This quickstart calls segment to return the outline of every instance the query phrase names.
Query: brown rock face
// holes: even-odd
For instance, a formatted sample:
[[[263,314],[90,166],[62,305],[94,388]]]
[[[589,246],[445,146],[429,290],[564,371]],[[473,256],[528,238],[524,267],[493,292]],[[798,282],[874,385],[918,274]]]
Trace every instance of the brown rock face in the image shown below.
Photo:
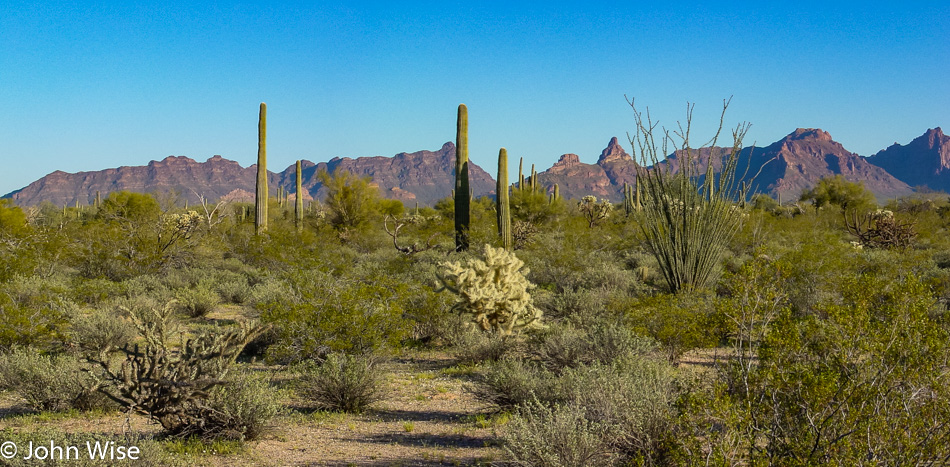
[[[950,192],[950,136],[945,135],[940,127],[929,130],[906,145],[895,144],[867,158],[869,162],[885,170],[909,185],[914,186],[926,186],[931,189]]]
[[[619,143],[617,137],[613,137],[600,155],[596,164],[587,164],[580,162],[578,154],[565,154],[549,169],[538,174],[539,182],[548,192],[552,192],[554,183],[559,185],[559,194],[566,199],[578,199],[587,195],[593,195],[599,198],[606,198],[616,202],[622,200],[622,183],[632,183],[636,178],[635,164],[630,155],[626,153]]]
[[[303,187],[315,197],[321,199],[326,195],[316,175],[322,169],[332,174],[337,169],[363,177],[370,177],[380,190],[381,196],[422,205],[432,205],[438,200],[449,196],[455,184],[455,145],[447,141],[439,151],[421,151],[410,153],[399,153],[392,157],[384,157],[334,158],[329,161],[316,164],[308,161],[303,165]],[[489,174],[474,163],[469,163],[469,181],[476,197],[494,193],[495,181]],[[293,165],[277,175],[279,185],[293,191],[295,182]]]
[[[764,192],[788,200],[797,199],[803,191],[815,185],[821,178],[841,174],[849,181],[861,182],[881,200],[906,195],[912,192],[910,186],[864,158],[848,151],[823,130],[799,128],[779,141],[763,148],[744,148],[739,155],[737,176],[748,181],[757,174],[752,185],[753,192]],[[546,188],[558,183],[564,198],[578,198],[590,194],[617,202],[622,201],[622,185],[636,183],[636,162],[623,149],[613,137],[601,154],[596,164],[582,164],[576,154],[566,154],[550,169],[539,174],[539,179]],[[930,151],[930,159],[946,164],[942,170],[950,171],[950,144],[938,129],[929,132],[908,146],[918,146]],[[690,154],[696,165],[696,175],[701,176],[711,160],[717,172],[721,161],[732,148],[708,147],[691,150]],[[669,164],[675,173],[687,154],[677,151],[660,164]]]
[[[151,161],[145,166],[125,166],[106,170],[69,174],[58,170],[7,196],[13,198],[16,203],[22,206],[36,205],[46,200],[56,205],[72,205],[78,202],[83,205],[93,204],[96,190],[104,197],[111,192],[117,191],[148,192],[155,193],[176,191],[191,202],[198,202],[196,192],[212,200],[223,197],[237,189],[253,191],[256,178],[256,168],[242,168],[238,163],[216,155],[201,164],[187,157],[170,156],[160,161]]]
[[[881,168],[869,163],[867,159],[849,151],[832,139],[830,134],[820,129],[798,129],[781,140],[763,148],[746,148],[742,151],[739,163],[740,171],[749,166],[749,178],[762,168],[753,185],[755,191],[768,193],[774,196],[780,196],[785,200],[797,199],[803,191],[815,185],[819,179],[840,174],[846,179],[853,182],[861,182],[881,200],[909,194],[913,191],[908,185]]]
[[[161,161],[152,161],[147,166],[125,167],[72,174],[56,171],[6,196],[14,199],[18,205],[29,206],[48,201],[56,205],[75,204],[77,200],[84,205],[92,204],[97,190],[103,197],[114,191],[150,192],[154,193],[176,191],[193,203],[198,201],[196,193],[212,200],[221,199],[246,200],[254,190],[256,179],[256,166],[242,168],[237,162],[215,156],[202,163],[186,157],[171,156]],[[380,190],[382,196],[425,205],[449,196],[454,183],[455,145],[447,142],[439,151],[422,151],[398,154],[392,157],[335,158],[328,162],[316,164],[302,160],[304,195],[305,199],[323,197],[322,187],[316,175],[321,168],[332,172],[338,168],[363,176],[371,177]],[[491,176],[475,164],[470,164],[470,182],[476,196],[493,193],[495,184]],[[291,166],[279,173],[270,173],[270,195],[276,195],[278,185],[284,187],[292,194],[295,187],[295,165]]]

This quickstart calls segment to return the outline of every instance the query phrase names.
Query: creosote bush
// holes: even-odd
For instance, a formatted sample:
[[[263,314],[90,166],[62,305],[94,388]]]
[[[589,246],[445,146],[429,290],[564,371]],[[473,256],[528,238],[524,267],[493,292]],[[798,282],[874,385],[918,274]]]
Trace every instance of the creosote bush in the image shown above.
[[[259,438],[270,427],[271,421],[282,411],[282,405],[275,396],[278,391],[273,388],[268,380],[262,377],[247,373],[243,373],[237,376],[229,378],[227,382],[212,389],[210,393],[208,404],[215,412],[215,416],[220,420],[217,424],[222,428],[217,437],[226,439],[251,440]]]
[[[596,421],[589,420],[584,409],[574,404],[559,404],[552,406],[533,401],[520,407],[507,426],[502,436],[506,452],[516,462],[522,465],[543,466],[607,466],[614,465],[618,459],[617,453],[610,449],[611,427]]]
[[[81,362],[77,357],[64,354],[52,356],[42,355],[35,349],[21,348],[0,356],[0,387],[7,390],[12,390],[25,399],[27,403],[32,409],[40,411],[64,411],[72,409],[87,410],[102,408],[114,408],[117,406],[95,389],[99,386],[94,374],[86,371],[89,367]]]
[[[359,355],[331,353],[319,364],[309,363],[304,367],[300,383],[300,391],[304,397],[309,398],[320,409],[353,413],[360,413],[376,402],[382,400],[385,396],[383,385],[385,380],[378,357],[371,355]]]

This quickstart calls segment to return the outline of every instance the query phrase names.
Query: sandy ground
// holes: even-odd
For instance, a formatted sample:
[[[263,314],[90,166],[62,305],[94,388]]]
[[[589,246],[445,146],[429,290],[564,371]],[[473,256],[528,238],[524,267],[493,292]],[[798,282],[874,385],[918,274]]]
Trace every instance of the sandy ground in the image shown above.
[[[248,442],[240,453],[227,455],[162,453],[176,464],[225,466],[240,465],[289,466],[310,465],[396,465],[414,466],[457,465],[485,465],[502,460],[504,455],[496,440],[496,433],[504,428],[505,417],[493,416],[465,390],[472,377],[464,372],[452,371],[454,360],[443,353],[427,352],[412,352],[387,363],[389,396],[364,414],[343,414],[314,411],[306,401],[293,396],[282,396],[287,410],[274,421],[272,429],[259,440]],[[159,432],[159,427],[141,416],[118,413],[70,414],[66,415],[32,414],[15,394],[3,393],[0,397],[0,429],[10,429],[22,433],[51,429],[67,433],[85,433],[103,437],[147,439]]]

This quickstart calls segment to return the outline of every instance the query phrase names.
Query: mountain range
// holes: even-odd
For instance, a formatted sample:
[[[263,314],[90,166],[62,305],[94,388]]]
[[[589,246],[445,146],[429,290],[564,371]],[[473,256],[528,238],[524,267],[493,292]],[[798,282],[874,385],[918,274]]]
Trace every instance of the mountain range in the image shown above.
[[[753,189],[784,200],[795,199],[821,178],[839,174],[850,181],[861,182],[881,200],[911,194],[917,186],[950,192],[950,139],[938,126],[905,145],[895,144],[869,157],[863,157],[847,150],[824,130],[799,128],[769,146],[744,148],[739,155],[739,167],[748,179],[755,175]],[[123,190],[142,192],[176,191],[194,203],[200,196],[212,200],[221,199],[252,200],[256,177],[256,165],[244,168],[234,161],[216,155],[203,162],[180,156],[170,156],[160,161],[151,161],[145,166],[127,166],[90,172],[68,173],[57,171],[5,196],[23,207],[47,201],[56,205],[91,204],[98,190],[104,197],[109,192]],[[305,200],[324,197],[324,190],[317,174],[322,170],[342,170],[371,178],[384,197],[400,200],[407,204],[429,205],[448,196],[454,185],[455,145],[449,141],[436,151],[403,152],[390,157],[334,158],[326,162],[302,161],[302,175]],[[551,168],[538,173],[538,183],[549,190],[558,183],[561,196],[577,198],[590,194],[615,201],[621,200],[622,184],[636,182],[636,163],[614,136],[594,164],[583,163],[577,154],[563,154]],[[470,185],[475,196],[494,194],[494,178],[473,162],[470,166]],[[296,168],[292,165],[282,171],[269,173],[269,186],[274,196],[279,186],[292,193],[294,189]],[[711,147],[693,151],[690,155],[703,167],[711,160],[716,161],[729,148]],[[663,163],[675,170],[685,154],[673,153]]]

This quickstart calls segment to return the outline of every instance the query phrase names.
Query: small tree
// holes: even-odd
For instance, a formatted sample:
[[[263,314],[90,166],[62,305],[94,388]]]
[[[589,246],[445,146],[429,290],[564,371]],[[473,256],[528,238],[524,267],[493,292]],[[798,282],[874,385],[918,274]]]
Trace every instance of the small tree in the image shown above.
[[[326,203],[330,211],[330,222],[337,229],[344,232],[353,229],[359,228],[371,218],[378,210],[380,197],[378,189],[370,184],[370,177],[358,177],[347,171],[336,169],[332,175],[325,170],[321,170],[318,174],[319,180],[327,190]]]
[[[820,179],[816,186],[803,192],[799,201],[811,201],[816,211],[826,205],[838,206],[843,213],[854,211],[865,211],[871,209],[875,204],[874,195],[859,182],[849,182],[842,175],[838,174],[833,177],[827,177]]]

